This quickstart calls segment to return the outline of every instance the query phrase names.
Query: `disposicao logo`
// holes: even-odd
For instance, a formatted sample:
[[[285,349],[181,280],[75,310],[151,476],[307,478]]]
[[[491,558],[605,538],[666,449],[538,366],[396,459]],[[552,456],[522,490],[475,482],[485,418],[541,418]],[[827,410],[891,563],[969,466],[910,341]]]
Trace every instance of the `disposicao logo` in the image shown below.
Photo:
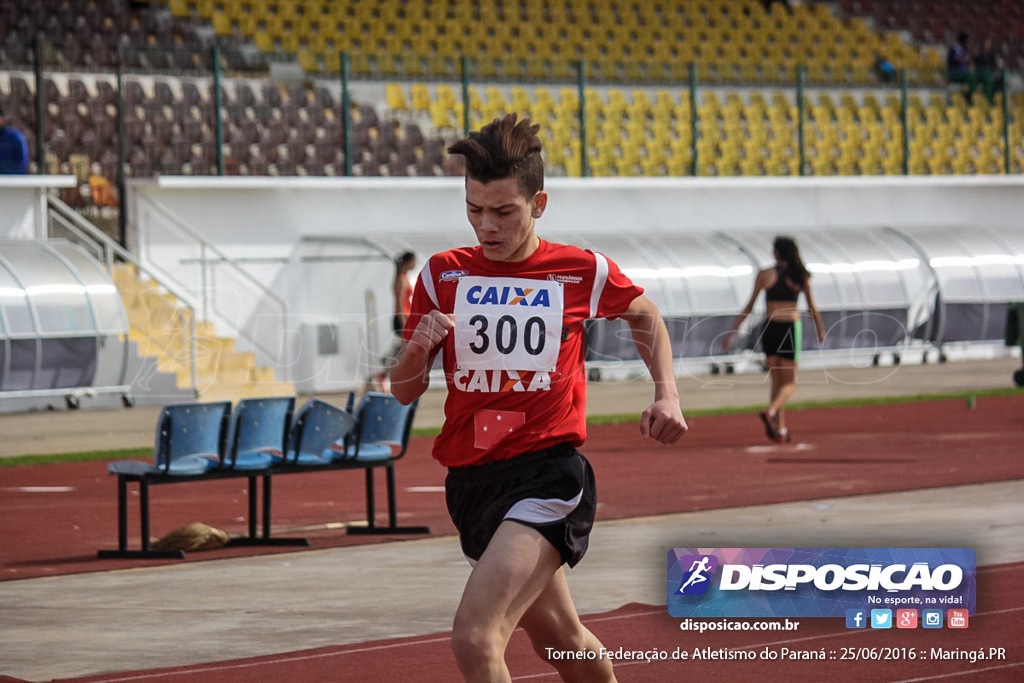
[[[711,584],[708,574],[712,574],[716,571],[718,564],[718,558],[714,555],[694,555],[680,557],[679,562],[684,566],[690,566],[677,593],[681,595],[700,595],[706,593]]]
[[[873,628],[885,627],[865,617],[901,608],[913,610],[935,607],[963,609],[966,615],[975,610],[975,555],[973,550],[964,548],[674,548],[668,554],[668,608],[670,615],[681,617],[825,617],[845,617],[852,628],[861,627],[848,621],[853,613],[861,612]]]

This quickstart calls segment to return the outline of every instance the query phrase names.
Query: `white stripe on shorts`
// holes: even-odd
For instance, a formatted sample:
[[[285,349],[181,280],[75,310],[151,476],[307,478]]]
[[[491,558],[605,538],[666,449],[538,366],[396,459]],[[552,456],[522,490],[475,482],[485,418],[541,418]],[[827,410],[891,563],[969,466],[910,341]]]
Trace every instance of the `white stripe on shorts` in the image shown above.
[[[553,523],[565,519],[579,504],[583,494],[582,490],[572,500],[564,500],[555,498],[549,499],[528,498],[519,501],[509,509],[504,518],[530,523],[541,524]]]

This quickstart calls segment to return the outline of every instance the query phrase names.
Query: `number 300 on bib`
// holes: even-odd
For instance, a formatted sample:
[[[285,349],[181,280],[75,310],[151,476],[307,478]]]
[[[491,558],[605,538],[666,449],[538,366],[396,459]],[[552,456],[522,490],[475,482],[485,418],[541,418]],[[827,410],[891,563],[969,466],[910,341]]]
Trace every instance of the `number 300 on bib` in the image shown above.
[[[555,370],[559,351],[564,307],[562,282],[516,278],[475,277],[462,277],[458,285],[454,310],[456,323],[455,332],[456,360],[458,369],[517,370],[551,372]]]

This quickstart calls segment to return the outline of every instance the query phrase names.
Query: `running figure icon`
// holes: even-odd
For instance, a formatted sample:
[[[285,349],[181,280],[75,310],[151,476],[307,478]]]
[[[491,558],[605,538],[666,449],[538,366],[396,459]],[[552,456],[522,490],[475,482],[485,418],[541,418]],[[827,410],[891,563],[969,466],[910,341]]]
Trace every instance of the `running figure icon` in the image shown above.
[[[689,586],[708,581],[708,578],[703,574],[710,570],[708,564],[709,560],[709,556],[704,556],[698,561],[694,561],[691,565],[688,571],[692,573],[680,588],[678,592],[683,593]]]

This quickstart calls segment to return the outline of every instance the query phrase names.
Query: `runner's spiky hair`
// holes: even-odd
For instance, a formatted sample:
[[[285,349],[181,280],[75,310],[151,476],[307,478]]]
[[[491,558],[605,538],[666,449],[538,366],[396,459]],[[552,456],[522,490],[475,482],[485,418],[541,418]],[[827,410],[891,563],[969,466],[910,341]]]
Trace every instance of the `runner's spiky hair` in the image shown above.
[[[524,197],[530,198],[543,189],[544,171],[541,153],[543,145],[537,134],[541,125],[532,123],[528,117],[518,121],[515,112],[495,120],[448,147],[448,153],[462,155],[465,160],[467,177],[483,183],[510,178],[515,178]]]

